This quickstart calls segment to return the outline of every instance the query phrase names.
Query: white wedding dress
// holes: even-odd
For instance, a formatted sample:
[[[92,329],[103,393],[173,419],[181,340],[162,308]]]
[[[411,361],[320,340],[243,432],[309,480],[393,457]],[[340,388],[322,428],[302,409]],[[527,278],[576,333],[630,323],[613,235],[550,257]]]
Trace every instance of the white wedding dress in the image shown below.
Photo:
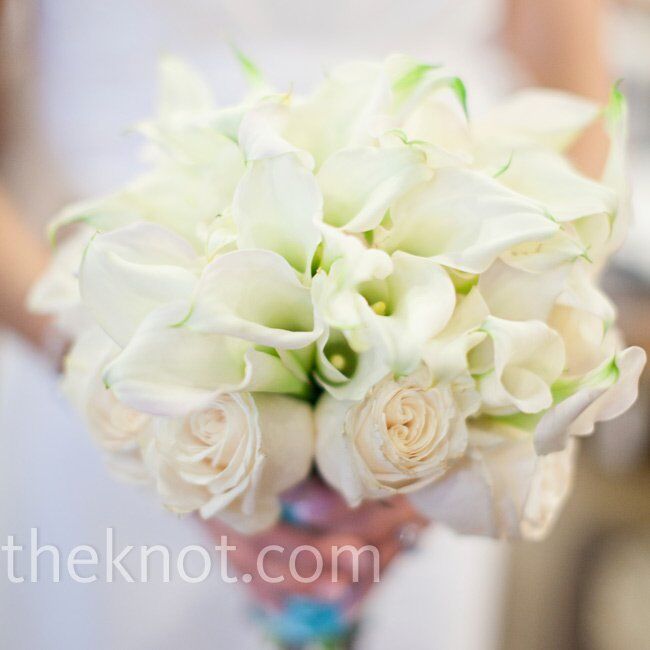
[[[379,57],[401,50],[429,61],[448,63],[468,82],[471,108],[478,111],[491,92],[502,92],[510,78],[498,50],[489,44],[490,31],[498,22],[497,8],[487,1],[419,0],[398,3],[381,0],[274,1],[250,0],[113,0],[104,3],[81,0],[40,0],[36,26],[39,48],[34,89],[37,111],[25,111],[26,133],[42,133],[38,146],[25,145],[15,191],[27,206],[31,195],[54,183],[40,172],[39,155],[47,151],[70,199],[104,192],[132,176],[137,167],[137,138],[123,136],[124,128],[153,111],[156,58],[169,51],[193,63],[212,79],[217,99],[224,103],[235,101],[245,88],[227,44],[230,40],[249,55],[279,87],[306,90],[324,69],[349,57]],[[117,546],[167,544],[174,558],[180,548],[194,543],[210,544],[194,521],[167,515],[150,496],[110,479],[95,446],[57,391],[56,378],[33,353],[9,338],[0,349],[0,543],[13,534],[15,543],[29,546],[30,528],[37,527],[39,544],[55,544],[64,558],[78,544],[91,544],[104,556],[106,527],[114,528]],[[67,577],[63,563],[61,583],[52,584],[51,555],[45,551],[38,562],[41,575],[36,583],[11,584],[5,576],[7,556],[0,553],[0,647],[18,650],[86,650],[256,649],[266,647],[258,630],[248,622],[243,588],[222,583],[217,575],[200,584],[187,584],[177,577],[166,585],[154,570],[148,584],[106,583],[103,576],[93,584],[78,584]],[[358,647],[371,650],[393,649],[491,650],[497,646],[506,550],[493,541],[459,537],[433,526],[417,551],[401,559],[381,583],[370,603]],[[15,572],[28,576],[29,558],[21,557]]]

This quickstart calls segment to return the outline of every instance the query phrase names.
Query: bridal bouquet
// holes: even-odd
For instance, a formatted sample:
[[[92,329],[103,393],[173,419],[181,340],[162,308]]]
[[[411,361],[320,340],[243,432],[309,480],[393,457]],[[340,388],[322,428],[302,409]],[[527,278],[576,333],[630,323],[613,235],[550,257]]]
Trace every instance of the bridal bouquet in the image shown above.
[[[645,357],[641,348],[623,348],[615,327],[615,309],[598,287],[598,273],[624,233],[628,205],[624,171],[625,103],[617,88],[606,108],[560,92],[530,89],[512,97],[480,119],[468,119],[464,84],[445,69],[394,55],[381,64],[353,63],[336,68],[310,96],[280,93],[265,85],[254,67],[243,59],[252,90],[242,104],[216,109],[204,81],[176,60],[164,61],[159,114],[136,128],[146,139],[150,171],[110,196],[69,207],[54,220],[49,233],[57,248],[51,268],[32,293],[32,308],[54,314],[75,342],[65,362],[64,387],[120,476],[152,484],[166,507],[177,513],[198,512],[250,533],[272,525],[280,514],[280,496],[314,469],[352,505],[405,493],[422,513],[461,532],[502,537],[538,537],[548,529],[569,489],[576,438],[591,434],[597,421],[615,418],[633,403]],[[583,130],[601,119],[612,135],[609,159],[601,182],[589,179],[572,166],[564,153]],[[59,231],[74,224],[71,237],[59,238]]]

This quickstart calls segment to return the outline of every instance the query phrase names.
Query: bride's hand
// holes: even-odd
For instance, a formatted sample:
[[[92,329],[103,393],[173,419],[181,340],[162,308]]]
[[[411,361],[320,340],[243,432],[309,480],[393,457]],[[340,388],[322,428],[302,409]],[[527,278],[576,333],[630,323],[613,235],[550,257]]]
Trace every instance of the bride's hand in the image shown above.
[[[307,529],[280,523],[268,531],[252,536],[241,535],[215,519],[203,522],[216,544],[226,535],[228,545],[236,548],[229,551],[228,556],[234,571],[241,578],[246,575],[251,576],[250,584],[260,602],[278,608],[291,595],[311,596],[320,600],[358,602],[402,549],[411,544],[417,533],[426,523],[412,508],[406,499],[398,497],[387,501],[366,503],[355,509],[350,509],[333,493]],[[291,552],[303,546],[310,547],[295,554],[295,564],[291,562]],[[351,549],[358,550],[370,546],[355,556]],[[322,570],[319,571],[317,556],[322,559]],[[318,577],[313,580],[304,581],[317,573]]]

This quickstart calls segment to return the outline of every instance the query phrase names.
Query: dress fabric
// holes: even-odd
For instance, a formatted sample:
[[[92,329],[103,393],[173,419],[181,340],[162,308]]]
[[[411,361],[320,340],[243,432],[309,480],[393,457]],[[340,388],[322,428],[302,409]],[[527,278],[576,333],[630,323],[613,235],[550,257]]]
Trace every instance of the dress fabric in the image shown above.
[[[138,168],[137,139],[123,135],[125,128],[153,112],[156,62],[160,54],[170,52],[188,60],[211,79],[219,103],[235,102],[246,89],[227,42],[234,42],[281,88],[310,89],[323,70],[349,58],[379,58],[399,50],[431,62],[444,62],[465,79],[470,90],[470,107],[477,110],[507,86],[511,77],[493,42],[499,7],[485,0],[413,0],[407,3],[384,0],[273,1],[251,0],[113,0],[104,3],[81,0],[41,0],[35,7],[38,49],[32,91],[36,109],[24,113],[26,133],[40,133],[39,143],[28,137],[21,150],[21,175],[30,181],[16,184],[16,196],[26,207],[35,188],[53,185],[40,163],[45,150],[57,176],[50,211],[57,209],[60,197],[79,198],[105,192],[132,177]],[[178,519],[162,510],[150,495],[114,481],[107,473],[98,450],[59,393],[55,377],[32,352],[8,336],[0,347],[0,531],[2,543],[12,534],[16,543],[29,547],[31,527],[38,527],[38,543],[56,545],[63,558],[78,544],[91,544],[104,553],[107,527],[113,527],[117,546],[166,544],[174,559],[184,545],[211,543],[192,519]],[[197,585],[183,582],[177,575],[167,584],[154,564],[148,584],[99,581],[81,585],[68,578],[64,568],[60,584],[52,583],[50,554],[44,552],[38,561],[39,581],[14,584],[0,579],[0,646],[20,650],[83,650],[261,649],[266,645],[258,630],[249,622],[244,589],[223,583],[217,575]],[[362,650],[419,649],[489,650],[497,646],[501,588],[507,551],[494,541],[459,537],[435,525],[423,538],[420,549],[400,559],[371,598],[358,645]],[[30,557],[20,557],[16,573],[26,575]]]

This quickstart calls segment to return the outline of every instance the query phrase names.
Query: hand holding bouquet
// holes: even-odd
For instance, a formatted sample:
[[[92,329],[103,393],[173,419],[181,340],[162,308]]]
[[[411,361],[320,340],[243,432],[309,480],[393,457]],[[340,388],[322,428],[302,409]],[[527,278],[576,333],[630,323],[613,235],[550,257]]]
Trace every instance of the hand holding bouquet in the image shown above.
[[[597,286],[598,273],[624,233],[628,206],[624,172],[625,103],[617,88],[607,108],[555,91],[529,90],[512,97],[482,119],[468,120],[464,84],[444,69],[394,55],[381,64],[351,63],[335,69],[311,96],[302,97],[269,89],[246,60],[253,90],[242,104],[217,110],[203,81],[175,60],[163,63],[159,115],[137,128],[146,138],[151,170],[115,194],[68,208],[50,226],[54,242],[63,228],[76,223],[75,234],[58,244],[52,267],[31,295],[33,308],[54,314],[76,341],[65,363],[64,385],[115,470],[123,476],[151,484],[171,511],[219,518],[237,530],[253,533],[271,526],[280,516],[280,495],[306,477],[315,464],[323,478],[352,505],[402,494],[429,518],[466,533],[505,537],[539,537],[549,528],[569,488],[576,437],[591,434],[597,421],[614,418],[633,403],[645,356],[640,348],[623,349],[615,327],[615,308]],[[584,177],[563,154],[585,128],[602,118],[612,134],[610,157],[601,182]]]

